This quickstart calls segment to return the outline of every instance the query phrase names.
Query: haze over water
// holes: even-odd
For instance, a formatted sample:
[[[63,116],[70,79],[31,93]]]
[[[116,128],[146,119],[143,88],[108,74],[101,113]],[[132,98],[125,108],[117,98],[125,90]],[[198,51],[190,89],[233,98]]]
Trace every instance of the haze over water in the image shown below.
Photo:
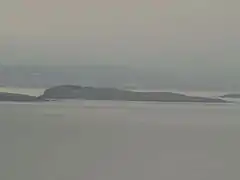
[[[157,180],[161,179],[168,180],[215,180],[238,179],[239,175],[240,160],[239,156],[240,148],[239,142],[240,132],[240,106],[236,104],[225,105],[221,104],[210,105],[185,103],[181,104],[161,103],[146,103],[95,101],[69,101],[64,102],[17,104],[19,103],[0,103],[0,142],[1,146],[0,157],[0,178],[7,180],[63,180],[67,179],[72,180]]]

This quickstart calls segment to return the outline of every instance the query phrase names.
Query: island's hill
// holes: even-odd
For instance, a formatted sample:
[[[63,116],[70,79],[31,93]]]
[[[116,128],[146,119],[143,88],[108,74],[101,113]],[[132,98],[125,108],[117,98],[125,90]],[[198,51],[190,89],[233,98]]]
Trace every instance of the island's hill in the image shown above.
[[[138,92],[126,90],[122,90],[113,88],[105,88],[85,87],[73,85],[63,85],[61,86],[57,86],[47,89],[44,93],[40,98],[43,99],[73,99],[96,100],[107,100],[130,101],[145,101],[168,102],[193,102],[216,103],[223,103],[227,101],[225,101],[221,99],[190,96],[185,95],[176,93],[168,92]]]

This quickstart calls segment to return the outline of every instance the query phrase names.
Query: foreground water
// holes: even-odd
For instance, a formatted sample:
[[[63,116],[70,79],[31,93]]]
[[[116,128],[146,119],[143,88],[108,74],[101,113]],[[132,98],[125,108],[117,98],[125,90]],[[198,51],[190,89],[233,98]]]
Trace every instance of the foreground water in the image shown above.
[[[221,105],[209,105],[188,103],[184,104],[112,102],[102,101],[71,101],[67,102],[37,103],[28,104],[0,103],[0,180],[7,180],[160,180],[223,180],[240,178],[240,145],[239,141],[240,133],[240,106],[235,104]]]

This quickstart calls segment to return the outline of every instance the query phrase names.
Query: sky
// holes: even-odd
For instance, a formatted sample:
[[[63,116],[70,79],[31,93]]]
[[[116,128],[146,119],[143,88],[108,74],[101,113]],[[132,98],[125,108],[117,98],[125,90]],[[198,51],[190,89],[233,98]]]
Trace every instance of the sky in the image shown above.
[[[118,64],[122,65],[160,67],[164,66],[169,67],[209,67],[213,68],[220,67],[240,67],[240,10],[239,12],[240,1],[234,0],[115,0],[0,0],[0,62],[4,64],[58,64],[67,65],[96,64]]]

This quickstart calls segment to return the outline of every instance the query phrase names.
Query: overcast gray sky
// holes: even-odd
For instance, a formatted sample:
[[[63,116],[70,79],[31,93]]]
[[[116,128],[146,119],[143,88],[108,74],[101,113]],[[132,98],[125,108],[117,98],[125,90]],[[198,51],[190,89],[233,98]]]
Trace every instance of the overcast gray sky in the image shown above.
[[[158,66],[178,66],[182,65],[199,67],[201,65],[222,66],[229,65],[233,66],[240,65],[240,10],[239,12],[240,1],[236,0],[0,0],[0,55],[1,63],[34,64],[83,64],[90,63],[99,64],[103,63]]]

